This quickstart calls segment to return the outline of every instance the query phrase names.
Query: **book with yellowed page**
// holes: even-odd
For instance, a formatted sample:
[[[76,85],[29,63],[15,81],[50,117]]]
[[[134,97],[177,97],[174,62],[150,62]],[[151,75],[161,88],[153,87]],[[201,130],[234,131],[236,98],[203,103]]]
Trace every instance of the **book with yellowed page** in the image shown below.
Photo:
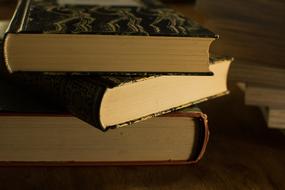
[[[153,117],[161,115],[205,101],[228,93],[227,84],[227,73],[232,59],[216,59],[211,61],[210,69],[214,74],[214,76],[168,76],[160,75],[143,77],[125,76],[108,76],[86,75],[45,75],[41,73],[16,73],[8,76],[14,83],[23,85],[33,90],[34,94],[40,94],[66,108],[70,113],[95,127],[105,131],[109,128],[115,128],[124,126]]]
[[[13,72],[17,71],[82,72],[95,72],[99,73],[114,72],[141,74],[150,73],[163,73],[211,75],[209,68],[209,45],[218,37],[214,33],[204,28],[194,21],[167,7],[158,1],[142,0],[105,1],[99,0],[20,0],[4,39],[4,53],[6,70]]]
[[[175,164],[194,163],[201,159],[204,153],[209,136],[206,115],[196,108],[189,108],[147,120],[121,128],[110,130],[104,133],[81,120],[67,113],[64,109],[33,96],[27,91],[12,85],[6,81],[0,80],[0,86],[1,90],[0,99],[0,165],[34,164],[35,165],[101,165],[144,164]]]
[[[75,73],[70,74],[33,72],[17,72],[11,75],[7,74],[7,78],[20,86],[24,85],[34,91],[34,94],[40,94],[46,96],[46,98],[58,103],[67,109],[70,113],[97,128],[104,130],[110,128],[119,127],[160,115],[192,105],[228,93],[227,86],[227,75],[232,59],[224,58],[210,58],[210,71],[214,73],[214,76],[191,76],[187,75],[183,76],[165,75],[136,76],[130,75],[123,75],[119,76],[108,73],[108,75],[94,75],[90,72],[77,74]],[[0,58],[0,66],[4,62],[3,58]]]
[[[55,115],[47,114],[0,113],[0,165],[21,163],[38,164],[95,164],[138,164],[177,164],[194,163],[201,159],[206,147],[209,135],[206,116],[198,110],[184,110],[153,118],[122,128],[110,130],[104,133],[92,127],[88,124],[77,118],[69,115],[59,114]]]

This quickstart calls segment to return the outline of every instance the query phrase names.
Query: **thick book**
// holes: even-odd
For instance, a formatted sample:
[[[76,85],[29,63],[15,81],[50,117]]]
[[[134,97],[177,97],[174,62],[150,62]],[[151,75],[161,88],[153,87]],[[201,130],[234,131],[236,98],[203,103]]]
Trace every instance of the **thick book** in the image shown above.
[[[77,118],[63,112],[54,114],[50,112],[46,113],[13,112],[5,111],[0,111],[0,165],[24,165],[22,164],[34,165],[119,165],[184,164],[195,163],[201,159],[205,151],[209,136],[206,115],[196,108],[188,108],[184,110],[149,119],[126,127],[109,131],[104,133],[92,127],[88,124]]]
[[[108,131],[104,133],[92,127],[87,123],[69,114],[64,108],[40,98],[24,88],[21,88],[8,81],[0,79],[0,165],[49,165],[53,166],[58,165],[128,165],[132,164],[136,165],[153,164],[184,164],[195,163],[202,158],[205,151],[209,136],[207,116],[195,107],[188,108],[175,112],[170,113],[121,128]]]
[[[156,1],[145,0],[107,1],[96,0],[90,1],[68,0],[20,0],[12,20],[7,30],[4,41],[5,67],[11,72],[20,71],[42,71],[83,72],[103,72],[150,73],[158,73],[195,74],[210,75],[209,64],[209,45],[218,36],[190,19]]]
[[[45,75],[41,73],[16,73],[9,76],[12,82],[24,85],[33,90],[35,94],[40,93],[45,95],[49,99],[60,104],[75,116],[102,130],[124,126],[136,122],[183,108],[228,93],[227,84],[227,73],[232,59],[217,59],[212,61],[210,68],[215,76],[166,76],[162,75],[158,76],[140,77],[127,76],[121,77],[117,76],[71,75]]]

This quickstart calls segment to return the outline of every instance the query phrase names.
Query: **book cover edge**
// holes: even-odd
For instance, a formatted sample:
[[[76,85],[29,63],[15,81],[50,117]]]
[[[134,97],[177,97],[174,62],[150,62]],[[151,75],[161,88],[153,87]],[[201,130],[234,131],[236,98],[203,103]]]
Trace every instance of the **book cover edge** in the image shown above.
[[[198,109],[196,110],[192,110],[187,112],[183,112],[179,111],[175,113],[171,113],[160,117],[189,117],[196,118],[197,120],[201,119],[202,123],[195,122],[195,127],[199,128],[198,130],[199,134],[196,142],[196,146],[200,148],[199,149],[194,157],[195,158],[190,158],[186,160],[172,160],[150,161],[113,161],[109,162],[99,161],[22,161],[24,162],[18,161],[0,161],[0,167],[11,166],[131,166],[158,165],[156,166],[163,165],[176,165],[195,164],[201,160],[205,152],[209,138],[210,132],[209,132],[207,115]]]

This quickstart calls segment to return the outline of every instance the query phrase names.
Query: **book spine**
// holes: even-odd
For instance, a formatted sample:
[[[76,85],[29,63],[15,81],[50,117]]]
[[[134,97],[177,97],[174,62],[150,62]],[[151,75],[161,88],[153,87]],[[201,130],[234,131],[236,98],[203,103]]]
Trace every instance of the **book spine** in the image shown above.
[[[99,111],[103,95],[105,93],[106,87],[105,85],[100,85],[97,83],[93,83],[83,77],[78,76],[68,77],[69,76],[54,75],[52,76],[39,73],[15,73],[11,74],[9,79],[16,84],[26,86],[30,89],[35,93],[43,96],[67,109],[71,114],[101,130],[106,132],[106,129],[101,125]]]
[[[193,118],[195,119],[196,133],[196,141],[194,145],[195,148],[193,150],[192,155],[187,161],[189,164],[196,163],[201,160],[206,150],[207,145],[209,140],[210,133],[208,125],[208,119],[207,115],[201,112],[199,108],[195,107],[189,107],[193,111],[185,112],[181,111],[171,112],[171,113],[160,116],[161,117],[186,117]],[[187,108],[183,110],[185,110],[190,109],[188,108]],[[197,111],[194,110],[197,109]]]
[[[205,153],[206,149],[209,139],[210,132],[208,126],[208,122],[207,115],[200,112],[196,113],[198,114],[197,122],[196,123],[200,130],[198,130],[200,134],[199,133],[199,137],[196,143],[197,150],[195,159],[191,161],[190,159],[189,162],[194,163],[196,163],[201,160],[203,156]]]

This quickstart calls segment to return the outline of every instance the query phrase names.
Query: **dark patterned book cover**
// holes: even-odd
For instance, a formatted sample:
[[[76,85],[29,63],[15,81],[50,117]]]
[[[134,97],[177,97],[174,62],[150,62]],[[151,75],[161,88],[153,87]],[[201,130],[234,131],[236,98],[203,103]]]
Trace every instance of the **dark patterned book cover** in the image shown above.
[[[228,90],[212,96],[206,97],[180,105],[173,106],[162,111],[142,116],[139,118],[134,118],[114,125],[104,126],[101,122],[100,110],[103,97],[107,90],[131,85],[133,83],[140,83],[146,80],[151,80],[162,76],[149,76],[145,77],[137,76],[108,76],[86,75],[60,75],[56,74],[52,75],[46,75],[42,73],[36,73],[19,72],[9,75],[8,79],[13,83],[23,86],[29,89],[34,93],[46,98],[48,100],[54,104],[64,108],[73,115],[101,130],[105,131],[107,129],[121,127],[137,122],[154,117],[175,111],[214,98],[227,94]],[[139,109],[135,107],[134,109]]]
[[[5,68],[11,73],[19,71],[38,72],[76,72],[80,73],[92,72],[99,75],[154,75],[158,74],[169,75],[213,75],[209,70],[208,53],[210,44],[217,36],[194,21],[157,1],[147,0],[122,0],[118,1],[88,0],[20,0],[13,17],[4,37],[4,52]]]
[[[102,98],[106,90],[122,86],[128,84],[140,82],[162,76],[158,75],[144,76],[122,75],[94,75],[91,73],[80,74],[74,73],[48,73],[48,74],[40,72],[18,72],[13,74],[1,73],[0,78],[10,79],[10,82],[22,86],[21,89],[27,88],[31,90],[31,94],[36,94],[41,98],[53,103],[49,105],[56,105],[63,108],[75,116],[87,122],[97,128],[105,130],[100,122],[99,108]],[[171,112],[212,98],[226,94],[227,92],[219,94],[212,97],[209,97],[182,105],[176,107],[172,107],[162,112],[156,113],[140,118],[121,123],[115,126],[108,126],[111,127],[118,127],[130,124],[145,119]],[[212,64],[226,59],[224,58],[211,57],[210,62]],[[2,65],[3,60],[2,53],[0,55],[0,65]]]
[[[94,1],[82,0],[84,1],[74,0],[22,0],[19,6],[9,31],[13,33],[37,33],[60,34],[93,34],[116,35],[132,35],[155,36],[179,36],[202,37],[215,37],[215,34],[199,25],[198,23],[167,7],[158,1],[146,0],[139,1],[135,0],[115,1],[104,1],[100,0]]]
[[[74,117],[69,114],[66,110],[53,104],[45,99],[40,99],[36,94],[22,86],[13,84],[6,80],[0,80],[0,117],[2,122],[4,119],[5,126],[2,127],[11,127],[17,130],[14,126],[19,126],[19,130],[23,127],[22,125],[17,125],[17,123],[29,123],[28,127],[38,126],[39,121],[42,123],[46,123],[42,126],[49,128],[55,129],[56,128],[61,128],[65,130],[69,130],[69,127],[73,128],[75,126],[84,130],[91,130],[89,129],[84,129],[83,125],[84,126],[88,127],[88,124],[80,124],[80,122],[70,119]],[[190,120],[187,119],[188,125],[190,127],[191,120],[194,119],[196,131],[196,140],[195,147],[190,157],[186,160],[186,163],[195,163],[200,160],[204,153],[209,136],[208,124],[207,117],[198,107],[189,107],[184,109],[174,112],[160,116],[161,117],[184,118],[189,118]],[[63,121],[68,121],[68,127],[66,128]],[[4,118],[12,118],[18,118],[14,120]],[[129,126],[132,127],[139,127],[140,125]],[[58,122],[57,118],[63,118]],[[35,117],[39,119],[35,121]],[[49,122],[49,120],[53,120],[53,122]],[[174,128],[177,125],[173,125]],[[2,124],[0,121],[0,126]],[[110,163],[105,163],[108,165]],[[38,131],[36,130],[31,132]]]

